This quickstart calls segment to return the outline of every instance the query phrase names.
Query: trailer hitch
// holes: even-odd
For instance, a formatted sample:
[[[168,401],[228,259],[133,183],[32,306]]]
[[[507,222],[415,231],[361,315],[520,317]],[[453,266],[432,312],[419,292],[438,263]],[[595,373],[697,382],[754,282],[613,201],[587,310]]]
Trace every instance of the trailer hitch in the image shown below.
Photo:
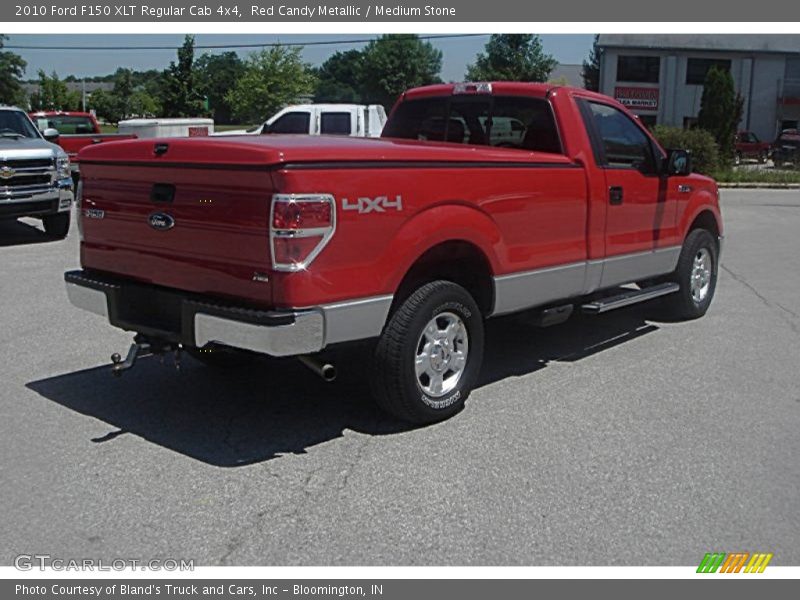
[[[168,343],[146,340],[140,336],[136,336],[128,351],[124,361],[119,353],[115,353],[111,355],[112,367],[112,373],[115,377],[119,377],[126,371],[132,368],[135,364],[138,358],[156,355],[163,357],[167,352],[174,352],[174,362],[176,370],[180,370],[181,360],[181,349],[180,345],[174,346]]]

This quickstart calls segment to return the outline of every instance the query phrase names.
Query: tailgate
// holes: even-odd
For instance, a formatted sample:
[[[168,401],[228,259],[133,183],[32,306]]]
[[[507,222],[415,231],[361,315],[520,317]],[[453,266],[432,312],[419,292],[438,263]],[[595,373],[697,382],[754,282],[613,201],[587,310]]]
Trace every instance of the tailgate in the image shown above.
[[[273,186],[268,166],[263,164],[235,165],[185,162],[97,160],[82,154],[81,259],[83,267],[160,286],[202,294],[248,301],[257,306],[271,307],[271,292],[267,274],[270,268],[268,217]],[[148,145],[151,158],[153,145],[151,140]],[[106,147],[129,145],[123,142]]]

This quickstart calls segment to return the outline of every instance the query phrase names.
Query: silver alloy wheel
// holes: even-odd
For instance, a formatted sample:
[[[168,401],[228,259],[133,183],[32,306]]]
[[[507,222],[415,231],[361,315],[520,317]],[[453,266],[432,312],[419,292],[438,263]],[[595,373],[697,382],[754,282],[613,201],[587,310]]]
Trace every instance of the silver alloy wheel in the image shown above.
[[[429,396],[436,398],[442,397],[455,389],[464,373],[468,359],[469,343],[467,328],[460,317],[450,312],[443,312],[429,321],[419,338],[416,348],[415,371],[418,383],[423,392]]]
[[[692,270],[690,278],[690,289],[693,301],[698,304],[703,302],[707,296],[709,292],[711,284],[712,266],[712,259],[710,251],[706,248],[700,248],[694,258]]]

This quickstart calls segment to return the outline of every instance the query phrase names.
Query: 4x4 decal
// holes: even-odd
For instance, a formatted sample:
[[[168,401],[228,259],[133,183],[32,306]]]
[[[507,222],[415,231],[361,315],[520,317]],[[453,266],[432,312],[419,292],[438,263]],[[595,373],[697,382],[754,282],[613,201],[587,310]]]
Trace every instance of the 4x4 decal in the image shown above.
[[[385,212],[391,208],[397,211],[402,211],[402,195],[397,195],[394,200],[390,200],[388,196],[381,196],[373,198],[365,197],[358,197],[355,201],[351,201],[347,198],[342,198],[342,210],[352,210],[356,211],[360,214],[364,214],[372,212]]]

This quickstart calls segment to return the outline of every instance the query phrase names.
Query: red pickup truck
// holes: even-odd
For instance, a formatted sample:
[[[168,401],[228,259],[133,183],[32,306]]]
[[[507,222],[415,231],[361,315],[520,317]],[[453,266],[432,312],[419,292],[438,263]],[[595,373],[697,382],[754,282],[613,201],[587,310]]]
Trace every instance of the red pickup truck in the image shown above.
[[[66,152],[70,160],[74,179],[76,183],[79,175],[78,153],[85,146],[112,141],[135,139],[136,135],[124,134],[104,134],[94,115],[88,112],[66,111],[39,111],[28,114],[40,130],[53,129],[59,131],[59,136],[53,140]]]
[[[318,355],[325,348],[359,339],[374,343],[373,364],[361,366],[378,403],[396,417],[419,424],[442,420],[459,411],[477,380],[484,350],[484,318],[532,309],[544,325],[564,321],[575,308],[594,314],[659,297],[675,318],[690,319],[704,315],[714,295],[722,237],[717,185],[712,179],[691,173],[690,156],[683,150],[665,151],[622,105],[605,96],[579,89],[542,84],[501,82],[439,85],[410,90],[396,104],[380,139],[309,136],[250,136],[130,141],[81,151],[83,175],[79,190],[82,270],[65,273],[68,297],[77,306],[106,317],[112,325],[137,333],[127,357],[111,357],[116,374],[130,367],[139,355],[183,349],[207,362],[222,364],[245,358],[241,351],[277,356],[297,356],[326,379],[336,371]],[[520,122],[525,130],[513,139],[492,132]]]

